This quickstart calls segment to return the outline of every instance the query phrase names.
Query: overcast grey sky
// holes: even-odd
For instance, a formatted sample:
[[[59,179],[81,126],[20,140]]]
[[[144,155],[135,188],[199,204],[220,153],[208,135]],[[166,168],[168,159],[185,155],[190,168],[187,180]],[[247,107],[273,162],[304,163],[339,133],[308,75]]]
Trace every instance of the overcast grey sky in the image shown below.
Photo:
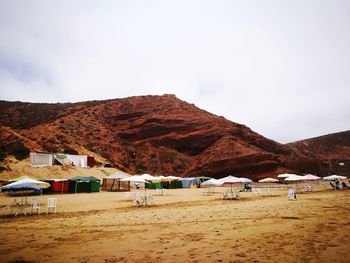
[[[140,1],[30,1],[0,0],[0,99],[36,102],[71,102],[125,97],[129,96],[171,93],[208,111],[246,125],[264,136],[282,143],[350,129],[350,1],[328,1],[316,0],[270,1],[228,0]]]

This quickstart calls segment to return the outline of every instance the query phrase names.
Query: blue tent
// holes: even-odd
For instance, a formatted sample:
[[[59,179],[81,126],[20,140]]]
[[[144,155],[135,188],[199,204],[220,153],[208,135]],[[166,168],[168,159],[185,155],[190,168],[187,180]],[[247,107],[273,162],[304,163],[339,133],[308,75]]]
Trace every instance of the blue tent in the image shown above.
[[[199,178],[183,178],[181,179],[183,186],[183,188],[189,188],[193,186],[194,185],[199,186],[201,182]]]

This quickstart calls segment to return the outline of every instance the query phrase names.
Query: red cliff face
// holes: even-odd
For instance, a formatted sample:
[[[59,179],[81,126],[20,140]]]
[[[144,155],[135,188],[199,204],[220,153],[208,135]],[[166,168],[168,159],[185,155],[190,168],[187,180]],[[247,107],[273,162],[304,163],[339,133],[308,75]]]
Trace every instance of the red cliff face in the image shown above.
[[[4,150],[8,144],[17,141],[21,141],[32,151],[63,152],[83,153],[93,152],[107,159],[118,168],[131,173],[145,173],[184,176],[205,176],[220,177],[231,174],[258,178],[269,174],[270,176],[284,171],[307,172],[318,172],[320,163],[294,148],[270,140],[254,132],[247,127],[230,121],[202,110],[193,105],[180,100],[173,95],[162,96],[142,96],[111,100],[61,104],[42,104],[11,102],[0,102],[0,123],[1,127],[0,146]]]
[[[350,176],[350,130],[342,132],[331,134],[290,143],[287,145],[297,149],[307,155],[314,155],[317,159],[321,160],[324,165],[329,173],[342,175],[346,176]]]

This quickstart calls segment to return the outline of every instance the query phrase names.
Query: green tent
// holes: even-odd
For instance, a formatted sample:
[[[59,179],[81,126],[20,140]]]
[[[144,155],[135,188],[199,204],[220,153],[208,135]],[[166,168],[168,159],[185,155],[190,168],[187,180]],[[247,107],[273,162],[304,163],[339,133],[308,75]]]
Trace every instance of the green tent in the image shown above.
[[[101,181],[97,178],[92,176],[83,177],[85,176],[76,176],[70,179],[70,183],[69,192],[77,193],[86,192],[88,193],[93,192],[99,192],[101,187],[100,182]]]

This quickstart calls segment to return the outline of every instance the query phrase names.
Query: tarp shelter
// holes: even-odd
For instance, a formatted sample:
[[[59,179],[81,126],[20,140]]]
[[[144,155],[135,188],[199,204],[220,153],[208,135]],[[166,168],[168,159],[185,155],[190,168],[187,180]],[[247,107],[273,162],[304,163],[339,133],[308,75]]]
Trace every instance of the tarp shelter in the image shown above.
[[[63,165],[71,165],[75,167],[84,168],[88,167],[87,166],[87,156],[85,155],[78,155],[60,154],[54,154],[55,161]]]
[[[188,188],[199,187],[200,183],[201,183],[200,179],[196,178],[183,178],[181,179],[183,187],[184,188]]]
[[[128,176],[121,173],[116,173],[111,175],[103,177],[102,191],[130,191],[130,182],[125,182],[121,181],[121,179],[128,178]]]
[[[53,153],[41,153],[31,152],[30,155],[30,165],[33,167],[51,166],[54,165],[64,165],[66,166],[70,165],[76,167],[82,168],[86,168],[88,165],[88,157],[85,155],[73,155],[69,154]],[[93,165],[94,160],[90,158],[89,165],[91,168]]]
[[[46,153],[41,153],[31,152],[30,155],[30,164],[33,166],[52,166],[54,162],[54,159],[52,154]]]
[[[100,180],[95,177],[91,176],[84,177],[82,176],[78,176],[71,178],[69,181],[69,192],[76,193],[87,192],[85,193],[95,192],[99,192],[101,187],[100,182]]]

